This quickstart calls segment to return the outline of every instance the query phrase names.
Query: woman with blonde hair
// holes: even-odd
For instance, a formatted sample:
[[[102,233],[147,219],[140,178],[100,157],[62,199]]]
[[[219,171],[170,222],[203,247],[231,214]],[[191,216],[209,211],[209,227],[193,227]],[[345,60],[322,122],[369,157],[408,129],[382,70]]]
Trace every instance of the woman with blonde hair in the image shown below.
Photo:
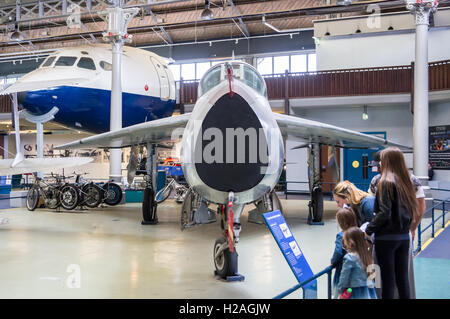
[[[408,264],[410,236],[409,231],[415,229],[420,221],[421,215],[413,184],[402,152],[397,148],[391,147],[381,151],[381,175],[378,187],[374,209],[375,216],[365,230],[367,235],[375,234],[375,249],[377,260],[381,270],[382,288],[382,299],[393,299],[396,283],[400,299],[410,299],[410,289],[408,275]]]
[[[374,209],[375,197],[371,196],[367,193],[359,189],[352,183],[348,181],[343,181],[336,185],[333,191],[333,197],[337,204],[341,208],[346,205],[350,206],[355,213],[358,221],[358,226],[371,221],[374,215],[373,214]]]

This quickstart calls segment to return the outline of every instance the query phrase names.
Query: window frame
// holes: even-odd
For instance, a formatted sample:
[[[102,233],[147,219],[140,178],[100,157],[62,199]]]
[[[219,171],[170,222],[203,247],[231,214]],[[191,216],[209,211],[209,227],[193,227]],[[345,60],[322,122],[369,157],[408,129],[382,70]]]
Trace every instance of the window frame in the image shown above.
[[[54,64],[56,60],[57,56],[53,55],[55,56],[50,56],[45,59],[42,63],[40,67],[41,68],[52,67]],[[49,65],[45,65],[51,58],[52,60],[52,61]]]
[[[90,57],[84,57],[84,56],[79,58],[76,64],[77,68],[88,70],[96,71],[97,70],[94,59],[93,59]],[[88,60],[90,60],[91,61],[94,68],[92,69],[93,68],[80,67],[79,65],[80,63],[83,59]]]
[[[105,71],[111,72],[112,70],[112,64],[104,60],[102,60],[99,62],[99,66]],[[103,66],[106,65],[107,67]]]
[[[79,57],[75,56],[66,56],[60,55],[62,56],[58,56],[58,58],[54,63],[54,67],[71,67],[75,66],[75,65],[79,59]],[[64,58],[69,58],[73,59],[74,57],[73,63],[70,65],[57,65],[58,62]]]

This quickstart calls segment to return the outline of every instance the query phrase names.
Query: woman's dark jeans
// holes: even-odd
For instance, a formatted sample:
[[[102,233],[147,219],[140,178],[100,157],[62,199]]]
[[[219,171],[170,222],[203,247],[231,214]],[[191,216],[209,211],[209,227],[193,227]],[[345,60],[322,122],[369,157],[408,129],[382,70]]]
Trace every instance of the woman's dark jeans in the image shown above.
[[[394,297],[395,286],[397,285],[400,299],[410,299],[410,291],[408,274],[409,252],[409,240],[398,240],[394,241],[390,240],[375,240],[375,250],[378,263],[380,267],[382,283],[382,299],[393,299]]]

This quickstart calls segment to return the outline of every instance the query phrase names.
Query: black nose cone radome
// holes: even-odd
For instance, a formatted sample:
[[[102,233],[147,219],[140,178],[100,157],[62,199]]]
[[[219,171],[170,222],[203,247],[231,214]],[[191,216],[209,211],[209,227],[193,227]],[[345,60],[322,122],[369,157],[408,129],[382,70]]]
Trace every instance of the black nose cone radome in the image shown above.
[[[235,93],[231,99],[228,93],[223,95],[207,113],[202,123],[201,132],[198,137],[196,143],[195,165],[197,173],[202,181],[213,189],[226,192],[240,192],[251,189],[260,183],[264,176],[268,161],[268,152],[267,141],[260,122],[256,114],[246,101],[239,95]]]

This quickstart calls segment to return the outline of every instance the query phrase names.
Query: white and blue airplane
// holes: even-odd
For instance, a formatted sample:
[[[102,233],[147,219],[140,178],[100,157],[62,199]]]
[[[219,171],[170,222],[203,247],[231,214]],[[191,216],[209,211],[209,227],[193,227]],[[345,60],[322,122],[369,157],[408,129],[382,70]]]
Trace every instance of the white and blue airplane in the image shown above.
[[[99,44],[60,49],[46,58],[39,68],[23,76],[16,82],[2,92],[4,94],[18,92],[18,103],[29,113],[37,116],[41,116],[47,113],[54,107],[59,108],[52,120],[67,127],[92,133],[100,133],[109,131],[112,59],[111,46],[107,44]],[[171,116],[175,105],[175,86],[173,77],[164,59],[153,53],[145,50],[125,46],[123,51],[122,66],[122,121],[122,127]]]
[[[110,125],[111,85],[112,61],[111,46],[107,43],[67,48],[62,48],[47,57],[39,68],[30,72],[2,91],[0,94],[10,94],[17,93],[17,101],[27,113],[35,117],[44,117],[51,112],[53,117],[52,121],[72,129],[92,133],[101,133],[109,131]],[[125,46],[123,50],[122,63],[122,127],[127,127],[140,123],[172,116],[175,105],[175,86],[174,79],[164,59],[153,53],[145,50]],[[0,174],[15,174],[33,171],[37,168],[42,169],[49,165],[49,168],[67,167],[70,163],[70,159],[51,159],[53,160],[25,159],[19,151],[14,160],[0,160]],[[61,165],[56,164],[61,161]]]

